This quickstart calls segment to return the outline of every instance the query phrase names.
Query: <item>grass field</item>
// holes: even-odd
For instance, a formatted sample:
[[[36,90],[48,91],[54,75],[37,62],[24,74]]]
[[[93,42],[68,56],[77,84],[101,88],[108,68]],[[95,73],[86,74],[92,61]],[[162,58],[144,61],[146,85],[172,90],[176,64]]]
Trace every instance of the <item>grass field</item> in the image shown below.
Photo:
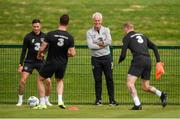
[[[122,28],[122,24],[126,21],[131,21],[135,24],[137,31],[143,32],[159,45],[180,45],[180,26],[180,21],[179,23],[180,15],[179,9],[180,5],[180,0],[109,0],[55,0],[51,1],[43,0],[29,0],[31,1],[23,0],[0,0],[0,44],[21,44],[24,36],[27,32],[31,31],[31,22],[33,18],[40,18],[43,26],[42,30],[45,32],[56,29],[57,28],[59,16],[64,13],[68,13],[71,19],[70,23],[69,30],[74,36],[77,44],[86,44],[86,32],[92,25],[91,20],[91,16],[94,12],[98,11],[103,13],[104,19],[104,25],[110,27],[113,40],[113,45],[119,45],[121,44],[120,40],[123,36]]]
[[[17,107],[14,105],[0,105],[0,118],[180,118],[180,112],[179,114],[180,107],[175,105],[169,105],[165,108],[164,109],[160,106],[154,105],[145,105],[143,106],[143,110],[137,111],[128,110],[133,106],[131,105],[121,105],[114,107],[112,107],[108,105],[99,106],[91,105],[67,105],[67,109],[68,108],[72,106],[75,106],[79,108],[79,110],[74,111],[66,109],[64,110],[60,109],[55,105],[52,107],[47,108],[49,109],[43,110],[36,110],[32,109],[27,105],[25,105],[21,107]]]
[[[18,83],[20,76],[17,72],[17,68],[21,51],[19,47],[9,48],[0,48],[0,97],[0,118],[23,118],[27,117],[31,118],[36,117],[45,117],[50,118],[54,117],[59,118],[83,118],[85,117],[92,118],[96,117],[101,118],[105,117],[110,118],[156,118],[180,118],[180,106],[175,104],[180,104],[180,82],[179,78],[180,64],[179,60],[180,54],[179,49],[160,49],[161,58],[165,63],[165,70],[166,72],[161,81],[155,81],[155,59],[152,57],[153,64],[151,84],[168,93],[168,99],[169,105],[164,109],[161,108],[159,99],[157,96],[145,93],[140,90],[140,80],[138,80],[136,84],[143,107],[143,111],[130,111],[132,104],[132,100],[126,88],[126,78],[128,67],[132,58],[128,55],[125,61],[121,65],[117,65],[120,49],[114,49],[113,53],[114,65],[114,70],[113,74],[115,86],[115,96],[117,101],[122,105],[115,107],[110,107],[106,105],[99,107],[92,105],[94,102],[94,81],[92,75],[89,50],[86,48],[77,48],[77,57],[70,59],[65,78],[65,86],[64,99],[67,106],[75,105],[80,109],[77,111],[61,110],[56,106],[51,107],[46,110],[32,110],[26,104],[21,107],[16,107]],[[154,42],[159,46],[167,45],[170,46],[180,46],[180,21],[179,23],[180,15],[180,0],[48,0],[0,0],[0,45],[5,44],[22,44],[23,37],[26,33],[31,31],[31,23],[32,19],[37,18],[41,19],[43,27],[42,31],[47,32],[56,29],[58,24],[59,16],[67,12],[71,17],[69,29],[75,39],[75,45],[86,45],[86,32],[92,25],[91,20],[91,16],[94,12],[98,11],[102,13],[104,17],[104,25],[110,27],[113,41],[112,45],[121,45],[121,40],[123,36],[122,25],[125,21],[132,21],[135,25],[137,30],[146,34]],[[37,95],[36,81],[37,73],[36,70],[30,78],[29,76],[24,97],[25,104],[28,97],[32,95],[38,96]],[[50,98],[51,102],[56,103],[57,101],[54,78],[52,78],[52,92]],[[103,102],[108,103],[108,99],[105,81],[103,79]]]

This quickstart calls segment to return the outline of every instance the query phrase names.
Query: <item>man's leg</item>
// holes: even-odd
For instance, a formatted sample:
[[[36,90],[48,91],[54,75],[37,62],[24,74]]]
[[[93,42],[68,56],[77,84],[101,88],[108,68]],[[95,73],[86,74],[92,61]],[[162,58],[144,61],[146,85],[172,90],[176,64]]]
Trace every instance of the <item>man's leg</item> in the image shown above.
[[[135,104],[133,108],[131,109],[134,110],[141,110],[142,109],[140,101],[138,97],[136,88],[135,87],[135,83],[138,77],[128,74],[127,81],[127,86],[130,93],[132,97]]]
[[[97,105],[101,105],[102,103],[101,94],[102,96],[102,70],[101,65],[97,59],[96,58],[92,58],[91,60],[92,64],[93,78],[94,76],[95,84],[95,94],[96,98],[95,103]]]
[[[19,82],[18,96],[18,104],[17,102],[16,106],[21,106],[23,102],[23,93],[24,95],[26,81],[27,79],[30,74],[31,73],[26,72],[22,72],[21,74],[21,78]]]
[[[66,107],[64,104],[62,97],[63,97],[64,85],[63,79],[59,79],[57,78],[56,80],[57,84],[56,88],[58,96],[58,104],[60,108],[65,109]]]
[[[102,103],[101,101],[102,101],[101,97],[102,93],[102,71],[100,71],[100,70],[96,68],[97,69],[93,69],[93,74],[95,82],[95,91],[96,99],[95,104],[98,105]]]
[[[39,75],[37,79],[37,85],[38,91],[40,102],[40,104],[32,109],[46,109],[47,107],[45,104],[45,87],[43,81],[46,79],[44,78],[43,77]]]
[[[153,93],[160,97],[162,104],[162,105],[164,108],[167,104],[167,94],[161,91],[150,85],[150,80],[147,80],[143,79],[142,82],[142,88],[144,91]]]
[[[51,79],[49,78],[47,78],[45,82],[46,83],[45,92],[45,103],[47,106],[51,106],[53,105],[49,102],[49,98],[51,91]]]
[[[105,75],[106,83],[107,88],[109,97],[109,102],[111,106],[116,106],[119,104],[115,101],[114,96],[114,88],[113,75],[112,76],[113,69],[112,65],[113,65],[110,59],[108,62],[104,62],[107,64],[104,64],[103,70]]]

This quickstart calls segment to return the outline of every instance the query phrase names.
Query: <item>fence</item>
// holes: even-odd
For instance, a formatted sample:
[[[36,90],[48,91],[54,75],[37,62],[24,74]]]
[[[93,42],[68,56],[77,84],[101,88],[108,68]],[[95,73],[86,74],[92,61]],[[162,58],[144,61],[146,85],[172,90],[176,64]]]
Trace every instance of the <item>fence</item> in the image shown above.
[[[86,46],[76,46],[77,56],[73,58],[69,58],[69,62],[64,80],[65,82],[65,86],[63,100],[64,98],[65,103],[82,104],[93,104],[95,100],[94,87],[94,80],[92,76],[90,51]],[[161,90],[167,92],[168,96],[168,104],[180,104],[180,83],[179,79],[180,65],[180,46],[162,46],[158,47],[161,55],[161,60],[165,62],[165,69],[166,73],[162,77],[161,81],[155,81],[155,60],[153,52],[150,50],[152,62],[151,84]],[[17,71],[18,64],[21,51],[21,45],[0,45],[0,83],[1,81],[0,88],[0,103],[17,103],[17,95],[18,83],[20,78],[20,74]],[[132,103],[131,97],[126,87],[126,78],[129,64],[132,58],[129,52],[129,50],[126,59],[123,63],[118,65],[117,62],[119,57],[120,51],[120,47],[116,46],[112,46],[111,49],[113,57],[114,65],[113,74],[113,78],[115,86],[115,97],[118,103],[125,104]],[[141,80],[139,79],[136,84],[137,92],[138,90],[139,97],[143,104],[160,104],[160,99],[155,95],[143,92],[141,89]],[[38,96],[37,90],[36,79],[38,73],[34,70],[33,74],[29,77],[27,81],[26,86],[24,97],[25,103],[28,97],[32,95]],[[52,81],[52,91],[50,97],[50,102],[56,103],[57,99],[56,90],[55,91],[56,84],[53,76]],[[106,86],[105,81],[103,76],[103,91],[102,96],[103,102],[108,103],[108,98]]]

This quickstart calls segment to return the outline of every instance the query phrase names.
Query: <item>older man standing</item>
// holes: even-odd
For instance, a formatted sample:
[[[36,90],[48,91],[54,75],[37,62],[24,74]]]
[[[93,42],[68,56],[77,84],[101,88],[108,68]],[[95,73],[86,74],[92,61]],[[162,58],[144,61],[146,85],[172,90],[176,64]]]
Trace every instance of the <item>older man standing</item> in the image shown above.
[[[109,46],[110,46],[112,41],[110,32],[109,28],[102,26],[102,14],[98,12],[97,12],[92,15],[92,17],[94,25],[92,28],[87,31],[87,42],[88,46],[91,51],[91,61],[93,74],[95,81],[95,91],[96,99],[95,104],[98,105],[102,105],[102,100],[101,96],[102,92],[102,72],[104,72],[109,98],[109,102],[111,106],[115,106],[118,105],[115,100],[114,97],[114,86],[112,74],[113,68],[113,64]]]

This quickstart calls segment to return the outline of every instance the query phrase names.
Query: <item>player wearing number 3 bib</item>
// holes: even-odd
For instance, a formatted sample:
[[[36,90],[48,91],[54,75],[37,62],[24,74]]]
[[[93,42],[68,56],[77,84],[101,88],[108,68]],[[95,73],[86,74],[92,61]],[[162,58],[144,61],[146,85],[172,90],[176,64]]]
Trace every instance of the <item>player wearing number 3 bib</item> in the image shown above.
[[[139,100],[135,86],[135,83],[138,77],[141,77],[142,79],[142,87],[143,91],[150,92],[155,94],[160,97],[162,104],[163,107],[165,107],[167,103],[166,101],[167,97],[167,94],[161,91],[150,85],[150,81],[151,65],[151,61],[150,56],[148,50],[149,48],[152,49],[154,53],[156,58],[156,62],[159,63],[160,61],[160,56],[157,48],[155,44],[150,41],[147,37],[140,33],[134,31],[134,27],[132,23],[128,22],[126,24],[125,22],[123,29],[126,35],[125,36],[123,39],[123,44],[121,53],[118,64],[119,63],[120,63],[125,59],[126,55],[127,49],[131,49],[130,50],[133,56],[133,60],[131,61],[131,65],[128,72],[127,81],[127,85],[129,92],[130,92],[134,102],[134,107],[132,107],[132,110],[141,110],[142,108],[140,100]]]
[[[46,48],[48,45],[48,53],[45,64],[41,69],[38,76],[37,83],[40,100],[40,104],[36,107],[33,108],[36,109],[45,109],[47,108],[45,104],[44,97],[45,97],[44,82],[46,78],[51,77],[55,74],[56,82],[56,89],[58,97],[58,106],[63,109],[67,108],[66,107],[64,104],[63,98],[64,84],[64,76],[66,69],[66,68],[68,61],[68,57],[72,57],[75,56],[76,53],[74,44],[74,40],[73,36],[69,33],[68,33],[69,15],[65,14],[61,16],[60,15],[59,25],[57,30],[52,31],[48,32],[43,43],[42,44],[38,53],[37,58],[41,59]]]
[[[19,65],[18,70],[21,74],[21,78],[19,82],[19,92],[18,90],[19,97],[18,101],[17,106],[21,106],[23,102],[23,96],[25,88],[25,84],[27,79],[30,74],[32,74],[33,70],[35,69],[39,72],[41,67],[42,67],[44,63],[44,59],[39,60],[38,58],[37,60],[37,54],[39,50],[41,44],[45,37],[45,33],[41,32],[41,27],[40,20],[38,19],[34,19],[32,22],[32,27],[33,31],[27,34],[24,38],[21,55],[20,57],[20,61]],[[46,83],[47,84],[46,93],[46,104],[49,106],[53,105],[51,104],[50,104],[48,100],[50,93],[51,80],[48,79]],[[34,95],[33,93],[32,95]]]

